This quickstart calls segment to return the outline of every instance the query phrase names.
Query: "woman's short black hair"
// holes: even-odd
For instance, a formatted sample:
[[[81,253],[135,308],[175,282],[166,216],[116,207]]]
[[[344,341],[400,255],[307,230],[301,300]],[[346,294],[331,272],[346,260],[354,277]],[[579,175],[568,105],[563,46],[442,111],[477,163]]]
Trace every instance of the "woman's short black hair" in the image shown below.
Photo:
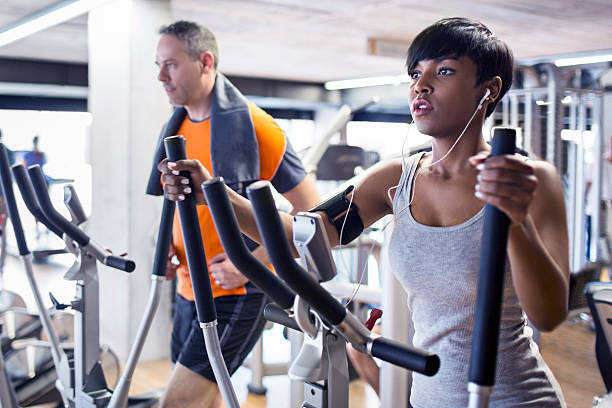
[[[487,118],[493,111],[497,103],[505,94],[512,84],[513,72],[513,55],[507,44],[499,39],[483,24],[477,21],[465,18],[454,17],[440,20],[419,33],[410,46],[407,54],[406,65],[409,74],[420,61],[428,59],[458,58],[464,56],[469,57],[477,67],[477,85],[498,75],[502,80],[502,87],[500,93],[494,103],[489,104],[486,113]]]

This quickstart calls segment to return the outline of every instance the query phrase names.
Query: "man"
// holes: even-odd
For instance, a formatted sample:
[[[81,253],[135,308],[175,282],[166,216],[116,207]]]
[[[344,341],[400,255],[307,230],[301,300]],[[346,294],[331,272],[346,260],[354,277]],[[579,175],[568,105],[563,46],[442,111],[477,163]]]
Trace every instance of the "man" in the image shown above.
[[[27,166],[30,166],[38,164],[42,167],[46,164],[46,160],[45,153],[40,150],[39,145],[39,136],[34,136],[32,140],[32,150],[24,154],[24,161]]]
[[[32,150],[25,153],[23,159],[24,165],[27,167],[35,165],[39,165],[42,170],[47,161],[45,153],[40,150],[39,145],[39,136],[34,136],[32,140]],[[48,187],[51,180],[50,177],[45,174],[43,169],[43,174]]]
[[[282,131],[269,115],[251,103],[221,74],[217,72],[218,48],[214,35],[207,29],[193,22],[179,21],[160,29],[161,36],[157,49],[156,63],[159,68],[158,78],[166,90],[171,104],[177,107],[162,132],[147,190],[149,194],[161,194],[160,173],[156,166],[165,156],[162,141],[165,136],[179,134],[185,136],[187,157],[198,160],[213,174],[224,178],[228,186],[244,196],[247,184],[260,179],[270,180],[277,190],[292,203],[295,212],[313,207],[319,200],[313,181],[307,176],[299,160]],[[264,295],[237,270],[227,258],[220,243],[207,207],[199,206],[198,213],[218,317],[220,342],[228,370],[232,373],[240,366],[262,332],[264,323],[262,312],[267,300]],[[220,396],[206,352],[201,330],[197,318],[178,218],[174,222],[172,255],[175,252],[181,264],[177,268],[169,265],[170,273],[175,268],[178,276],[178,290],[172,337],[172,361],[176,363],[162,401],[162,407],[217,407],[220,402]],[[250,246],[258,258],[265,260],[265,250],[252,242]]]

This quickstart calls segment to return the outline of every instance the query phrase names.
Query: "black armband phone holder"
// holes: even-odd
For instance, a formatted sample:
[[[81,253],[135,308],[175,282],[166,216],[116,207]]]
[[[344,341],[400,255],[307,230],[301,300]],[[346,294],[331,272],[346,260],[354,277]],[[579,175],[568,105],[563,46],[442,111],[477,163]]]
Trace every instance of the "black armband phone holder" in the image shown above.
[[[356,188],[352,185],[345,190],[327,200],[308,211],[313,212],[320,211],[326,214],[328,220],[336,229],[341,240],[341,245],[346,245],[358,237],[365,228],[358,212],[359,210],[356,204],[350,202],[346,196]]]

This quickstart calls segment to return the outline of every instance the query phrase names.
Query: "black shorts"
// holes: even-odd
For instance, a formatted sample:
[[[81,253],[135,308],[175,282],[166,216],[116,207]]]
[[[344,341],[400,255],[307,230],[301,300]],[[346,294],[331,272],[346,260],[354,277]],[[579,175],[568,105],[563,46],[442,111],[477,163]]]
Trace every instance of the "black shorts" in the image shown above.
[[[223,296],[214,299],[217,315],[217,329],[222,353],[228,370],[231,375],[238,369],[254,346],[262,333],[265,323],[263,312],[264,307],[268,302],[267,297],[261,293],[252,294]],[[171,343],[171,356],[173,364],[177,362],[211,381],[216,382],[208,357],[205,346],[202,330],[199,323],[194,302],[188,300],[177,294]]]

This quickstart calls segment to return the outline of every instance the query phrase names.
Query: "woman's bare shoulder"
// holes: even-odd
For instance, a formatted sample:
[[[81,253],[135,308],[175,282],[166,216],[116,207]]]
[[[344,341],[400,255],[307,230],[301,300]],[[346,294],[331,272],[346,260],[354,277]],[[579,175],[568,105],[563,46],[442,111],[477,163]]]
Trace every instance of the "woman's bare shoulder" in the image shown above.
[[[357,185],[357,194],[361,196],[359,201],[364,205],[370,207],[377,216],[381,216],[392,211],[392,204],[389,198],[389,190],[396,186],[400,179],[402,172],[402,160],[400,158],[383,161],[373,166],[364,172],[363,177]],[[392,198],[395,191],[391,191]]]

